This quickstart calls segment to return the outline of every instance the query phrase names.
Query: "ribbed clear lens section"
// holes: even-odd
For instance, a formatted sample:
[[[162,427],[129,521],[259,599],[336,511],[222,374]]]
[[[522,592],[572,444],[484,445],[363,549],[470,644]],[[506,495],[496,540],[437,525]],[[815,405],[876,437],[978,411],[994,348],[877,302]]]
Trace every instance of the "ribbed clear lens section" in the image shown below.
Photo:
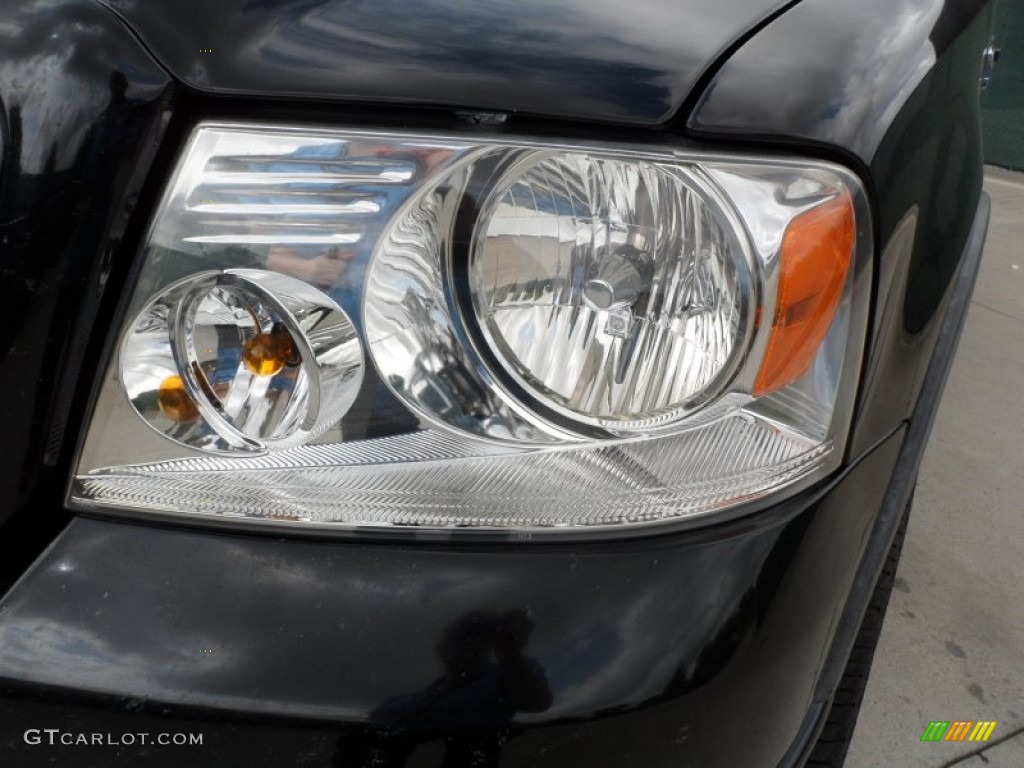
[[[826,337],[800,378],[758,398],[751,394],[776,308],[780,244],[789,222],[815,206],[848,193],[866,222],[864,199],[852,175],[827,164],[753,159],[737,162],[648,148],[548,147],[529,142],[213,124],[198,127],[156,212],[78,462],[69,501],[77,508],[258,521],[333,529],[392,528],[536,532],[664,522],[708,514],[798,487],[837,466],[847,427],[865,325],[866,231],[858,235],[855,265]]]
[[[199,459],[144,465],[90,475],[82,484],[83,492],[110,505],[143,509],[238,516],[344,526],[428,526],[444,528],[587,528],[659,521],[688,516],[730,505],[738,495],[751,502],[826,464],[832,446],[787,434],[758,419],[736,415],[703,429],[663,438],[551,452],[528,452],[505,455],[467,455],[465,448],[447,438],[381,439],[368,453],[310,448],[261,460]]]
[[[680,416],[695,399],[705,401],[716,393],[742,347],[747,320],[750,279],[745,256],[720,207],[690,169],[572,153],[538,153],[511,172],[492,194],[493,200],[479,224],[471,264],[471,284],[475,309],[490,342],[508,371],[536,395],[583,419],[617,426],[644,425]]]

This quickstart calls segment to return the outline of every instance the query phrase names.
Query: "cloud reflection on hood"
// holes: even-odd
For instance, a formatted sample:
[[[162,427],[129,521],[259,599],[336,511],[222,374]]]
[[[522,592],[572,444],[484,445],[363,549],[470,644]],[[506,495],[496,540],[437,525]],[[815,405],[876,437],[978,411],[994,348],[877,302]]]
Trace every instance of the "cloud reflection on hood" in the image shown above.
[[[156,15],[141,0],[112,0],[162,60],[193,86],[218,91],[250,91],[448,105],[649,123],[669,118],[702,72],[732,40],[782,3],[778,0],[724,0],[716,5],[700,1],[644,0],[627,5],[615,0],[428,0],[412,3],[393,0],[288,0],[273,3],[232,0],[215,15],[202,0],[181,0]],[[193,30],[200,24],[204,30],[204,47],[212,47],[213,55],[197,56]]]

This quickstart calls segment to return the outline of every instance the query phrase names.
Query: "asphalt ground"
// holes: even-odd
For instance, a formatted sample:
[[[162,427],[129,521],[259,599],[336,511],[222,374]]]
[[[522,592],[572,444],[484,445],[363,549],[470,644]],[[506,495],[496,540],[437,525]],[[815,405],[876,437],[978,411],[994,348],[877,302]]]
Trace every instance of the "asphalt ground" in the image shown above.
[[[984,187],[992,199],[992,217],[977,284],[959,348],[923,462],[901,562],[846,768],[1024,768],[1024,174],[989,168]],[[988,743],[920,741],[930,721],[997,721]]]

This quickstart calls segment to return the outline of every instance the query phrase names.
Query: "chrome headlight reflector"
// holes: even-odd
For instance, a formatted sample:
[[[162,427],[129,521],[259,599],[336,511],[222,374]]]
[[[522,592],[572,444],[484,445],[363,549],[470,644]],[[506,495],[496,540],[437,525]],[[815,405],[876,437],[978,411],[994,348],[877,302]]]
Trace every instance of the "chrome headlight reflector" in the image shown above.
[[[724,204],[696,172],[679,164],[606,158],[580,153],[535,152],[499,180],[485,204],[470,250],[469,278],[476,321],[505,372],[540,401],[574,419],[612,429],[632,430],[675,421],[717,394],[742,357],[752,324],[751,261]]]
[[[104,376],[70,496],[77,507],[291,522],[335,529],[406,526],[531,531],[671,521],[735,507],[800,487],[832,469],[841,459],[864,339],[870,238],[864,195],[852,174],[828,163],[772,158],[707,156],[670,149],[584,146],[209,123],[196,129],[154,219],[115,356]]]

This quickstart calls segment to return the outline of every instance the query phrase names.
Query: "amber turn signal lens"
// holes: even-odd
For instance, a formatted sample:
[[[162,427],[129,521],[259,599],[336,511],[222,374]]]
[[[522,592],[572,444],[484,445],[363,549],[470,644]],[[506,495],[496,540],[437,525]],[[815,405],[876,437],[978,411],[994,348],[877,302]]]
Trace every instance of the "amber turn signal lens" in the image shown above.
[[[252,337],[245,343],[242,353],[242,359],[246,369],[255,375],[265,377],[274,375],[281,371],[284,366],[288,364],[294,365],[298,363],[298,353],[291,337],[285,330],[268,334],[260,333]]]
[[[848,193],[844,193],[799,215],[790,222],[783,236],[780,252],[780,269],[778,297],[770,339],[752,393],[758,397],[798,379],[808,368],[827,333],[842,296],[851,257],[855,234],[855,224],[852,200]]]
[[[178,423],[193,422],[199,415],[197,406],[186,390],[182,378],[176,375],[172,375],[162,379],[157,392],[157,401],[160,412],[168,418]]]

